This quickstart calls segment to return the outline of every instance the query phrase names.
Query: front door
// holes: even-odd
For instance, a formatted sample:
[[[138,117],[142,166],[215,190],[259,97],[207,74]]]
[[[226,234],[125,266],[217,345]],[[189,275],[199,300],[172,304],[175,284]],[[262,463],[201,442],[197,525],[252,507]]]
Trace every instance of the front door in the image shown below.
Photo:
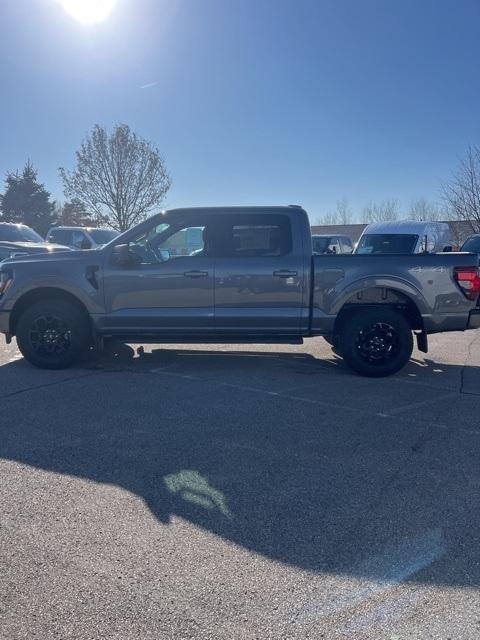
[[[172,213],[156,219],[152,227],[142,231],[140,235],[132,239],[128,244],[132,260],[130,264],[122,266],[115,262],[113,250],[104,268],[105,305],[107,313],[100,328],[104,333],[123,334],[171,334],[183,335],[209,333],[213,330],[214,304],[214,259],[210,251],[208,237],[210,230],[210,222],[207,216],[200,214],[180,215]]]

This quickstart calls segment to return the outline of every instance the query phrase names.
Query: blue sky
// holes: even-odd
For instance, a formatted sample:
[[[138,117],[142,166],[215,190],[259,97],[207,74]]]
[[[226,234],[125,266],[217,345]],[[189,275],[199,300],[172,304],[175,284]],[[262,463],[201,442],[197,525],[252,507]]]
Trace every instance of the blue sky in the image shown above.
[[[480,0],[129,0],[119,0],[108,21],[87,27],[70,18],[56,0],[0,0],[0,175],[22,167],[28,157],[55,198],[64,198],[56,167],[73,167],[74,153],[86,132],[97,122],[109,126],[123,121],[161,149],[174,182],[165,206],[236,204],[303,204],[314,219],[335,207],[336,200],[346,196],[356,212],[369,201],[396,197],[405,208],[414,197],[437,199],[439,182],[448,176],[469,143],[480,143],[480,36]]]

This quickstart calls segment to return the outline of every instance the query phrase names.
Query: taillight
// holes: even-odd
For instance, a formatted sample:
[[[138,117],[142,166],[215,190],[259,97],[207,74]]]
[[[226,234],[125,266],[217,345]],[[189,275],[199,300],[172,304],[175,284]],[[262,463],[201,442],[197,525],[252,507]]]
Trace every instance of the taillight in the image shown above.
[[[467,298],[471,300],[476,300],[480,295],[480,270],[476,267],[456,267],[454,270],[454,277],[458,284],[462,289]]]

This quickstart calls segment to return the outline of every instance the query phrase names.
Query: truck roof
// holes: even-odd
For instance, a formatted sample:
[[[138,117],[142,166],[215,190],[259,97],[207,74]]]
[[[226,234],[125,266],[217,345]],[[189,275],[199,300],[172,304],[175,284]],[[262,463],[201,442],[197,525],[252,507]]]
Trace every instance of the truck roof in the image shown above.
[[[449,230],[448,224],[444,222],[407,220],[400,221],[388,221],[368,224],[364,230],[362,235],[373,234],[413,234],[420,235],[435,226],[438,229]]]
[[[178,213],[196,214],[213,213],[231,214],[248,213],[278,213],[288,213],[294,211],[307,213],[300,205],[281,205],[279,206],[224,206],[202,207],[197,207],[177,208],[165,210],[161,212],[165,214],[173,212]]]

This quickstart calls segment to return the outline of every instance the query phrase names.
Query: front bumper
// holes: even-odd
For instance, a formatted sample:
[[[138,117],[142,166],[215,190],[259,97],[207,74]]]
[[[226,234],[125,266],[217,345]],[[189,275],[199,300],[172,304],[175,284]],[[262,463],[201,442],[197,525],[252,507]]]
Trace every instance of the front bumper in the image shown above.
[[[470,311],[468,324],[467,327],[469,329],[479,329],[480,327],[480,309],[475,309],[471,311]]]

